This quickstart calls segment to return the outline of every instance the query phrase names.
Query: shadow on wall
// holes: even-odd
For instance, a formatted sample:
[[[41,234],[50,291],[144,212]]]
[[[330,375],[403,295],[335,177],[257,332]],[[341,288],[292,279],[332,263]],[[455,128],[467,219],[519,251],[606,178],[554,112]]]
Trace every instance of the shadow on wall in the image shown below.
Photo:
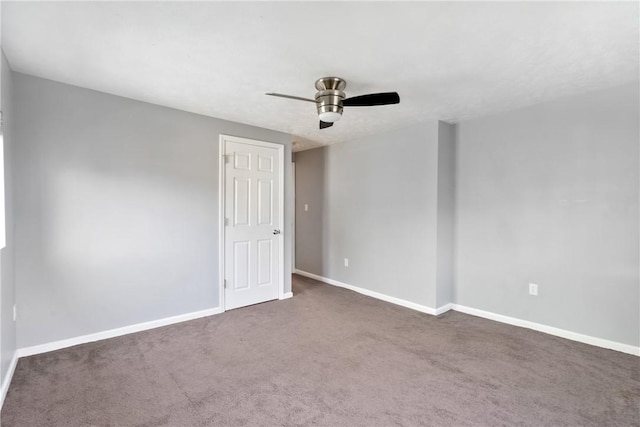
[[[296,188],[295,203],[296,232],[295,236],[296,260],[295,268],[305,271],[320,274],[325,271],[324,260],[326,256],[321,252],[325,250],[323,230],[325,193],[325,165],[328,154],[326,150],[321,149],[306,150],[303,155],[296,153],[294,157],[296,164]]]

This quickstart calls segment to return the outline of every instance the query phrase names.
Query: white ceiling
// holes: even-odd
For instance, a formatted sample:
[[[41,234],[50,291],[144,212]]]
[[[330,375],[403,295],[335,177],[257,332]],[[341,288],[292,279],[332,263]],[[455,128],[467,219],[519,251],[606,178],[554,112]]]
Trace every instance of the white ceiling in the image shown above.
[[[639,79],[638,3],[569,3],[355,2],[108,2],[2,2],[2,44],[8,60],[15,71],[174,108],[291,133],[298,149],[348,140],[429,120],[458,121],[519,107],[562,96],[620,84]],[[347,80],[346,97],[372,92],[399,91],[402,100],[400,105],[346,109],[341,122],[320,132],[314,104],[265,96],[268,91],[313,98],[316,78],[336,75]]]

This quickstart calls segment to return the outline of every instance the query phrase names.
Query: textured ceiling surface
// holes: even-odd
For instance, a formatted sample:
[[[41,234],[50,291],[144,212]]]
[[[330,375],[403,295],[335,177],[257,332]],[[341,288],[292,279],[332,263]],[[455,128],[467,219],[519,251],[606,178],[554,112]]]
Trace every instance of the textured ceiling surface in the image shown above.
[[[524,3],[444,2],[297,2],[2,2],[2,46],[14,71],[201,114],[291,133],[298,149],[348,140],[429,120],[459,121],[528,105],[557,97],[622,84],[639,78],[639,3],[549,2]],[[314,106],[310,103],[265,96],[268,91],[313,98],[315,79],[325,76],[338,76],[347,80],[346,97],[372,92],[399,91],[402,100],[400,105],[346,109],[342,119],[331,128],[320,131]]]

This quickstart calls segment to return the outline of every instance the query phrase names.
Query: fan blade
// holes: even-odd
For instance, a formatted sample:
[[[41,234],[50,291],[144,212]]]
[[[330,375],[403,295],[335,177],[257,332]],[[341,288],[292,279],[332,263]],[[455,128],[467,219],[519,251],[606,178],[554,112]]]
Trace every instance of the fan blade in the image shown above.
[[[397,92],[389,92],[385,93],[381,93],[369,94],[348,98],[343,101],[343,106],[347,107],[360,106],[377,106],[382,105],[397,104],[400,102],[400,98]]]
[[[265,93],[265,95],[273,96],[291,99],[303,101],[312,102],[315,104],[317,102],[314,100],[305,98],[294,96],[282,94],[274,93]]]
[[[319,125],[319,129],[324,129],[333,126],[333,122],[325,122],[320,120]]]

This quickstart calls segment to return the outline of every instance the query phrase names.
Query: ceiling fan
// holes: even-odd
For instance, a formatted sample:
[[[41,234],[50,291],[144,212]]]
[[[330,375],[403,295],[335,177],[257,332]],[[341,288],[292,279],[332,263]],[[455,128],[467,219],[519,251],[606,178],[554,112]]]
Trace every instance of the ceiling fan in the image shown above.
[[[343,91],[346,86],[346,81],[337,77],[324,77],[319,79],[315,83],[315,87],[318,91],[315,96],[315,100],[306,98],[276,93],[265,93],[267,95],[315,103],[320,121],[319,128],[324,129],[330,127],[341,118],[343,111],[343,107],[376,106],[383,105],[397,104],[401,101],[397,92],[390,92],[369,94],[346,98]]]

